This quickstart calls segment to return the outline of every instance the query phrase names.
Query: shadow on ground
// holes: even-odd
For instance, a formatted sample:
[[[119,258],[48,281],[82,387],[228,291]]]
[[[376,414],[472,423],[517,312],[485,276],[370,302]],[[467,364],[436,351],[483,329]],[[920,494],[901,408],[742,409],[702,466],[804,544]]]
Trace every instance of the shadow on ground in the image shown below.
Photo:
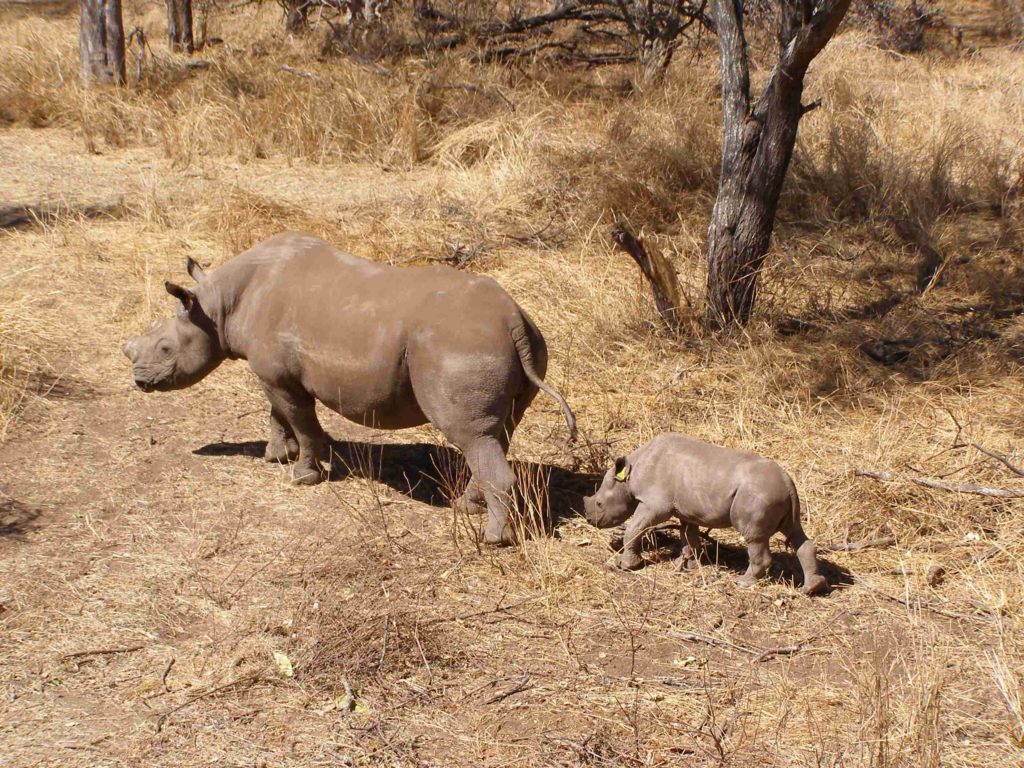
[[[461,453],[452,447],[425,443],[374,443],[355,441],[337,440],[331,442],[332,461],[329,480],[333,482],[356,477],[380,482],[418,502],[444,508],[464,490],[468,475]],[[514,461],[514,467],[520,486],[537,483],[545,487],[553,524],[583,512],[583,495],[592,494],[602,477],[598,474],[575,472],[555,464]],[[241,455],[262,459],[266,444],[265,440],[233,443],[227,442],[212,443],[196,449],[193,454],[203,456],[232,456]]]
[[[741,574],[746,571],[749,561],[745,547],[717,541],[711,533],[703,533],[708,561],[715,566]],[[773,540],[772,563],[768,577],[771,581],[799,587],[803,584],[803,574],[798,560],[792,550],[780,548],[781,536],[776,536]],[[673,560],[680,555],[681,543],[678,533],[678,526],[673,525],[657,529],[646,543],[645,550],[654,562]],[[828,581],[830,588],[853,585],[853,574],[847,569],[824,558],[819,554],[819,571]],[[621,541],[612,541],[615,548],[621,547]]]
[[[0,503],[0,538],[8,538],[16,540],[22,540],[24,536],[37,528],[37,521],[41,514],[39,509],[31,508],[14,500],[7,500]]]

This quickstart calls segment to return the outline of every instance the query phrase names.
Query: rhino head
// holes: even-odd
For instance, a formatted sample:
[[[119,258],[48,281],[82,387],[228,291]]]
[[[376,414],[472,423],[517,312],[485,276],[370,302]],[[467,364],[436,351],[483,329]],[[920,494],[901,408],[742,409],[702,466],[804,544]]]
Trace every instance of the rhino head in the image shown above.
[[[584,513],[587,520],[592,524],[600,528],[614,527],[625,521],[636,509],[637,501],[630,489],[629,481],[632,467],[627,457],[619,457],[612,468],[608,470],[601,484],[593,495],[584,498]]]
[[[166,282],[165,289],[181,303],[178,311],[173,317],[154,321],[145,334],[129,339],[121,348],[131,362],[134,382],[144,392],[177,390],[188,387],[200,381],[225,359],[215,324],[205,312],[195,292],[174,283]],[[202,269],[190,258],[187,265],[188,273],[200,284],[206,279]]]

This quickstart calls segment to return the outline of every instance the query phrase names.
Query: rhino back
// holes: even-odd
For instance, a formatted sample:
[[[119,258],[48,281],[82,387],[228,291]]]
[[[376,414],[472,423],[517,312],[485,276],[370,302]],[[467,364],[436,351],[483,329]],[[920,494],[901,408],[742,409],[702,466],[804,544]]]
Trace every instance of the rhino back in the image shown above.
[[[704,524],[716,527],[730,526],[729,512],[736,493],[742,489],[755,489],[766,498],[785,497],[789,491],[788,475],[775,462],[748,451],[739,451],[712,444],[676,433],[666,433],[655,438],[637,450],[638,479],[644,488],[656,489],[677,509],[685,515]]]
[[[353,257],[310,235],[286,234],[272,239],[238,257],[238,274],[250,273],[234,322],[253,369],[262,377],[299,379],[303,387],[331,408],[364,423],[371,412],[382,426],[406,426],[424,422],[411,390],[410,360],[434,366],[469,364],[481,355],[507,355],[511,344],[508,329],[519,308],[492,279],[439,266],[395,267]]]

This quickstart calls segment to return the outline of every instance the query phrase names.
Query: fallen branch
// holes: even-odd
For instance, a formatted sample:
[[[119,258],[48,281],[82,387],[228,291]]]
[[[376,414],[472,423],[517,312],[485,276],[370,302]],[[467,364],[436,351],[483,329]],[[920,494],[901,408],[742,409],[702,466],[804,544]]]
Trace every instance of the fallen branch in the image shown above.
[[[885,482],[896,482],[900,481],[909,482],[932,489],[998,498],[1024,498],[1024,490],[1008,489],[968,484],[961,484],[947,483],[920,477],[895,475],[886,471],[874,471],[857,468],[854,471],[855,476],[866,477]]]
[[[281,65],[279,68],[283,71],[303,78],[318,81],[322,80],[321,76],[316,73],[308,71],[297,69],[288,65]]]
[[[659,314],[669,327],[676,331],[680,330],[680,323],[677,315],[680,304],[680,291],[677,278],[673,268],[660,252],[647,250],[642,241],[634,235],[620,222],[613,226],[611,233],[612,238],[638,265],[651,287]]]
[[[238,687],[255,683],[262,679],[262,673],[254,672],[220,686],[195,693],[184,702],[169,709],[159,716],[156,723],[155,731],[159,734],[170,716],[207,697]]]
[[[1024,477],[1024,469],[1021,468],[1011,463],[1006,457],[995,452],[987,449],[976,443],[971,443],[970,445],[982,453],[998,461],[1008,468],[1012,472],[1018,475]]]
[[[792,655],[802,650],[805,643],[810,641],[805,640],[795,644],[764,649],[737,643],[732,641],[707,635],[686,632],[673,633],[673,637],[692,642],[698,642],[717,647],[737,650],[747,654],[753,656],[752,663],[760,663],[778,656]]]
[[[136,645],[132,646],[84,650],[67,654],[61,657],[62,661],[101,655],[112,655],[135,652],[144,649],[145,645]]]
[[[487,705],[498,703],[508,698],[525,690],[529,687],[530,675],[524,675],[522,679],[514,686],[508,690],[492,697],[483,703]]]
[[[774,657],[794,654],[802,650],[803,644],[798,643],[792,645],[775,647],[764,651],[753,660],[753,663],[758,663],[769,660]]]
[[[819,551],[834,552],[854,552],[869,548],[893,546],[896,540],[892,537],[884,537],[882,538],[853,542],[831,543],[823,543],[818,545]]]

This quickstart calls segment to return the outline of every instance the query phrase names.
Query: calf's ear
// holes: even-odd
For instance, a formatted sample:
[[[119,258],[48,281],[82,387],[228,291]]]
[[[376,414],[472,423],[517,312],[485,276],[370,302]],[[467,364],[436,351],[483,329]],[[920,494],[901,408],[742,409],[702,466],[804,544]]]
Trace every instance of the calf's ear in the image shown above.
[[[614,467],[616,481],[620,482],[624,482],[628,480],[631,470],[631,466],[625,457],[620,457],[616,459]]]
[[[192,258],[188,256],[186,265],[188,274],[197,282],[201,282],[206,278],[206,274],[200,265]]]
[[[165,287],[168,293],[178,299],[182,304],[186,311],[190,310],[196,304],[197,300],[195,295],[192,291],[169,281],[165,283]]]

